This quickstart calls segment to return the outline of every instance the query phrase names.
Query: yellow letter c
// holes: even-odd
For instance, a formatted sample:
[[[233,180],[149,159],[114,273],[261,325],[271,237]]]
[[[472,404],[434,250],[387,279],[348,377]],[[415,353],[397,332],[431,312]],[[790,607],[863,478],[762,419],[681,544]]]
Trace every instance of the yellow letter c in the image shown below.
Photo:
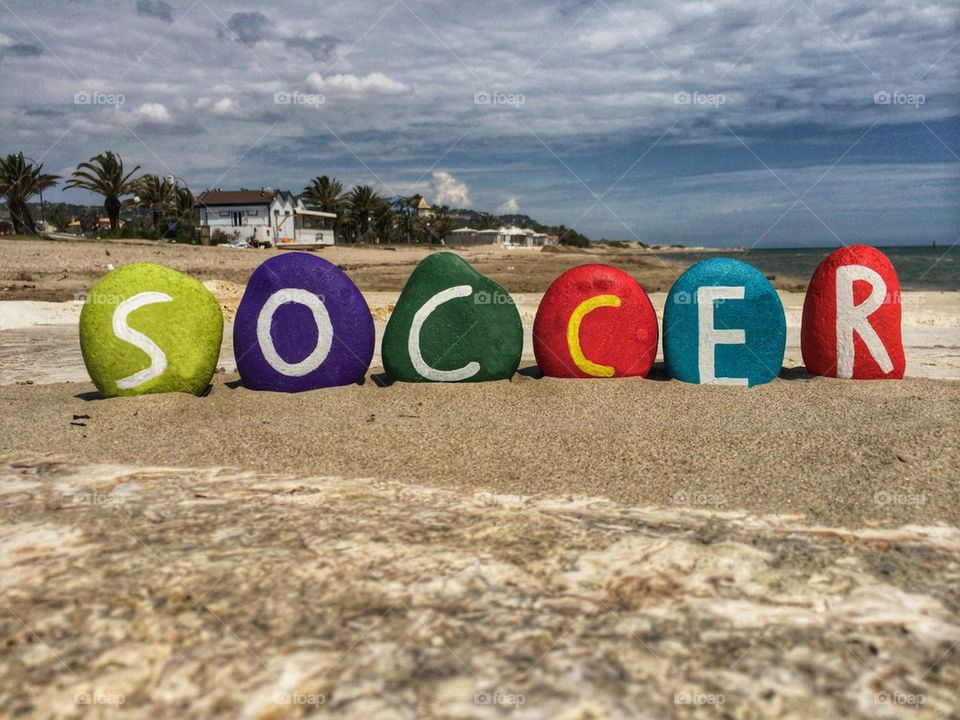
[[[601,307],[618,307],[622,304],[620,298],[615,295],[598,295],[581,302],[570,316],[567,329],[567,343],[573,361],[580,370],[593,377],[612,377],[616,371],[614,367],[595,363],[586,358],[581,349],[579,336],[580,326],[585,316],[594,310]]]

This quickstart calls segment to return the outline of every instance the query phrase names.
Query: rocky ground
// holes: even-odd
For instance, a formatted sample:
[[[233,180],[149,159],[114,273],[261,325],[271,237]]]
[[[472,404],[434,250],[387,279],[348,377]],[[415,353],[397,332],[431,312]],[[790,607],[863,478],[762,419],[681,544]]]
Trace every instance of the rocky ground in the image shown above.
[[[109,718],[534,718],[555,719],[699,717],[756,718],[960,718],[960,531],[946,526],[848,530],[808,526],[800,518],[708,510],[639,508],[575,497],[552,499],[465,493],[362,479],[257,474],[220,468],[187,469],[8,460],[0,464],[0,717]]]

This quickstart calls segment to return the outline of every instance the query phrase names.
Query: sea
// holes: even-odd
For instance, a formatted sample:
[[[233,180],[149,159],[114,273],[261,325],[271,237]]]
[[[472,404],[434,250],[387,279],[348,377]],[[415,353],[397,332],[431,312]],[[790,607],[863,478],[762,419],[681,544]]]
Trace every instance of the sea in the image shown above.
[[[892,261],[897,272],[901,287],[905,290],[960,290],[960,244],[956,241],[935,246],[915,246],[879,247]],[[809,280],[818,264],[831,252],[832,248],[817,247],[809,248],[732,250],[726,251],[684,251],[677,249],[661,255],[664,259],[692,263],[711,257],[726,256],[744,260],[767,275]]]

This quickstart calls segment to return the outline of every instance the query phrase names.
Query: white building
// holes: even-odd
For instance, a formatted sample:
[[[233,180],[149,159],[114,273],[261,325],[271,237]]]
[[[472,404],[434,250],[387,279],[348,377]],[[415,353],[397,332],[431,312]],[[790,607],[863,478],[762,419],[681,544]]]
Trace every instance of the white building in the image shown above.
[[[541,247],[547,244],[547,240],[548,236],[544,233],[537,233],[528,228],[521,228],[513,226],[502,226],[497,232],[497,241],[501,246],[514,248],[523,247]]]
[[[335,243],[333,224],[336,214],[307,210],[300,199],[285,191],[275,191],[270,189],[229,191],[217,189],[204,192],[197,199],[195,204],[199,226],[210,228],[209,232],[221,231],[230,236],[259,243],[269,243],[279,248],[316,245],[331,245]]]
[[[466,246],[490,244],[496,244],[508,248],[526,248],[541,247],[550,243],[547,233],[537,233],[530,229],[525,229],[512,226],[503,226],[498,229],[478,230],[474,228],[464,227],[451,231],[445,238],[445,244],[453,246]]]

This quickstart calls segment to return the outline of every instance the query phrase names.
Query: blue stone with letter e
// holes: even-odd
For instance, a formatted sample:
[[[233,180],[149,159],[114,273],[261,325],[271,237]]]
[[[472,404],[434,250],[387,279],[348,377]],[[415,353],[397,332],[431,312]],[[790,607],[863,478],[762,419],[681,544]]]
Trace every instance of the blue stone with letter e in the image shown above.
[[[249,389],[291,392],[351,384],[362,381],[372,360],[375,341],[374,321],[363,295],[345,273],[329,261],[308,253],[291,252],[269,258],[254,271],[238,308],[234,326],[234,352],[243,385]]]
[[[690,383],[752,386],[769,382],[778,377],[783,360],[786,338],[786,323],[782,303],[776,291],[762,273],[743,261],[718,257],[700,261],[685,271],[672,286],[666,301],[663,324],[663,348],[666,367],[672,377]]]

